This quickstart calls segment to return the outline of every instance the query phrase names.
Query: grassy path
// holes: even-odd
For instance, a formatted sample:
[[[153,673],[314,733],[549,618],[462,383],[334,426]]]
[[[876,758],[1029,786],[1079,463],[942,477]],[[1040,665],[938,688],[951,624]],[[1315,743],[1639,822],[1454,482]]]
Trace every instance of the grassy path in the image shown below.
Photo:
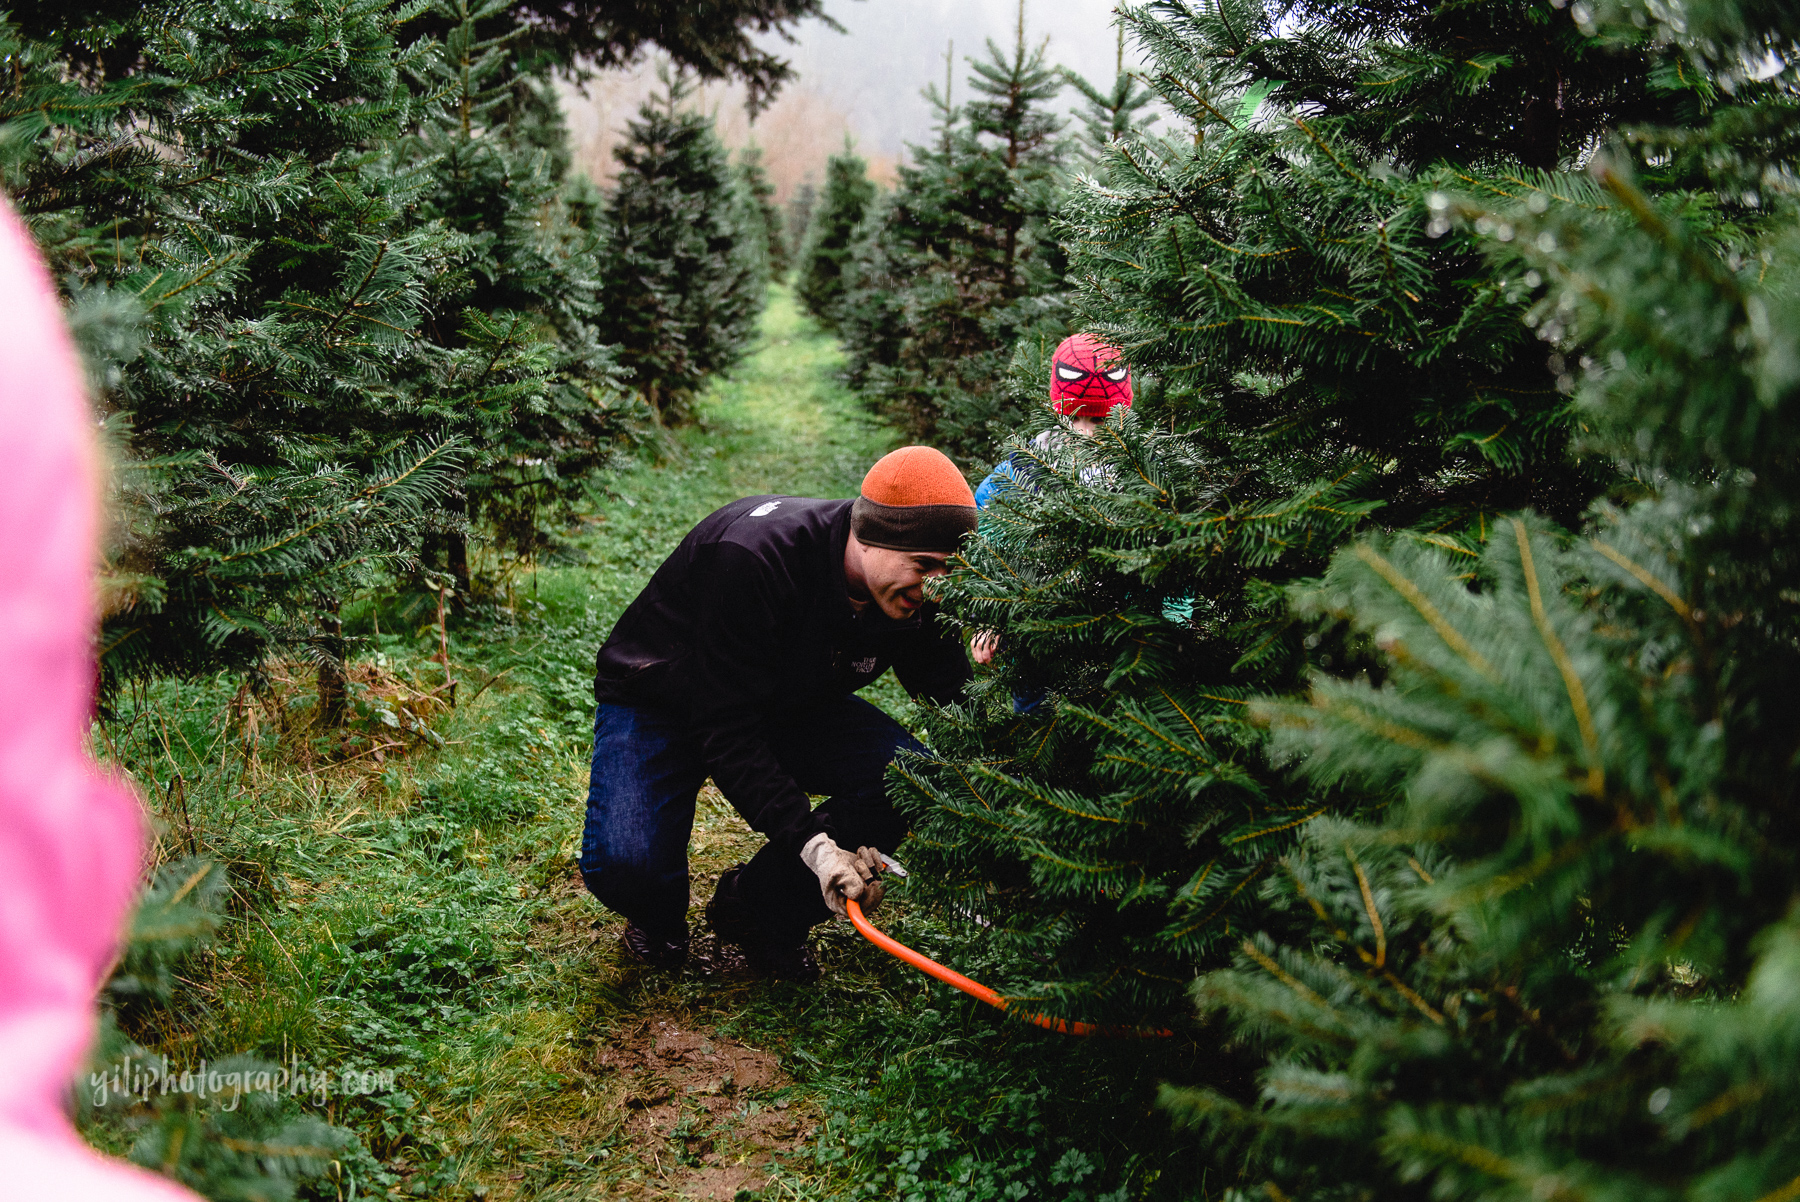
[[[672,454],[608,477],[564,563],[504,582],[511,611],[450,629],[459,705],[446,707],[432,614],[422,598],[347,613],[346,631],[361,637],[349,731],[322,740],[308,722],[313,699],[303,665],[278,670],[262,698],[239,694],[234,679],[163,685],[133,699],[110,727],[110,754],[139,781],[161,820],[157,855],[170,864],[196,852],[230,869],[219,934],[207,951],[175,963],[170,997],[122,1005],[124,1033],[178,1066],[243,1054],[333,1070],[391,1072],[392,1087],[283,1104],[354,1130],[364,1147],[311,1187],[321,1198],[416,1197],[452,1199],[1096,1197],[1081,1187],[1096,1133],[1118,1127],[1121,1104],[1142,1116],[1154,1085],[1137,1052],[1023,1030],[900,966],[836,923],[815,937],[826,979],[811,988],[756,979],[702,935],[689,968],[672,975],[639,970],[618,952],[619,922],[584,892],[576,869],[588,768],[593,654],[622,609],[693,522],[734,497],[761,492],[848,497],[871,461],[896,443],[833,381],[839,352],[775,292],[755,355],[700,403],[700,425],[675,433]],[[761,844],[712,788],[703,791],[691,846],[695,929],[717,874]],[[908,908],[902,890],[883,915],[898,937],[980,976],[999,971],[974,931]],[[148,1120],[143,1110],[88,1110],[83,1126],[96,1145],[124,1154]],[[870,692],[904,722],[909,707],[890,678]],[[243,1117],[212,1115],[222,1133]]]
[[[765,1185],[771,1158],[804,1145],[820,1122],[820,1108],[780,1065],[794,1003],[813,1004],[792,986],[759,983],[700,935],[690,971],[672,975],[640,971],[616,950],[621,923],[587,896],[576,873],[591,709],[592,654],[619,613],[693,523],[728,501],[760,491],[819,496],[852,496],[868,463],[895,444],[834,381],[839,351],[798,314],[788,293],[778,290],[764,319],[759,348],[730,379],[716,383],[698,407],[699,425],[677,432],[675,455],[608,478],[611,496],[597,500],[577,547],[590,562],[545,571],[532,583],[541,647],[516,665],[561,704],[559,741],[556,774],[565,784],[508,851],[513,876],[530,880],[530,904],[516,907],[507,946],[519,986],[489,1017],[508,1036],[484,1064],[470,1064],[478,1088],[445,1118],[459,1147],[458,1184],[481,1179],[494,1197],[735,1197],[741,1189]],[[710,787],[703,795],[690,852],[694,877],[694,928],[718,872],[752,853],[761,842]],[[734,1018],[745,1042],[717,1030]]]

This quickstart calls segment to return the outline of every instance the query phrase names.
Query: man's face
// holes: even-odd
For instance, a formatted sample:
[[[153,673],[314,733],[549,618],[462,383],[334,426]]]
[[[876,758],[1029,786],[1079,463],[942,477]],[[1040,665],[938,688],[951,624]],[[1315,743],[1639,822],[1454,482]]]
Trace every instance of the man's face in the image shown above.
[[[897,550],[864,546],[862,563],[864,582],[872,599],[887,617],[897,620],[906,620],[915,617],[923,603],[923,581],[946,573],[948,556],[941,553]]]

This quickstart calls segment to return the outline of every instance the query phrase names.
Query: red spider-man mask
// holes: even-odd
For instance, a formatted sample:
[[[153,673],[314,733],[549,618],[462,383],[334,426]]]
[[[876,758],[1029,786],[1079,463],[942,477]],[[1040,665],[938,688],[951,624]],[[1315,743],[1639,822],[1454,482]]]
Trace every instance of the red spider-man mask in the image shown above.
[[[1061,415],[1104,417],[1115,405],[1132,405],[1133,390],[1129,372],[1117,349],[1086,333],[1079,333],[1066,338],[1053,354],[1050,394],[1050,407]]]

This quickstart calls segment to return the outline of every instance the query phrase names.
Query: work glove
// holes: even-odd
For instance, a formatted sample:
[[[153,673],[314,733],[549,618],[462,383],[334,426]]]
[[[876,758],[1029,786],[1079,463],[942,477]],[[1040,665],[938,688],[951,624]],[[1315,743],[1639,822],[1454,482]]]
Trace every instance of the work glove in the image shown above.
[[[810,839],[801,850],[801,859],[819,879],[824,900],[833,913],[841,918],[847,915],[845,899],[857,901],[865,913],[872,913],[879,905],[885,891],[880,877],[881,863],[879,850],[864,846],[854,853],[841,848],[826,834],[821,832]]]

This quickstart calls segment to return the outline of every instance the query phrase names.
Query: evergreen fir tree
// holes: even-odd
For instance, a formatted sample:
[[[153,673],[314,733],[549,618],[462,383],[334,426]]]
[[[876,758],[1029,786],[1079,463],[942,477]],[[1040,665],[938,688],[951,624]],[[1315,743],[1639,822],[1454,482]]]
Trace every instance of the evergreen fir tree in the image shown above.
[[[461,597],[471,592],[465,537],[471,520],[490,530],[503,550],[526,555],[549,543],[548,517],[566,518],[592,472],[613,456],[629,408],[621,403],[614,362],[595,330],[601,242],[568,199],[570,161],[561,116],[547,79],[523,70],[515,47],[525,30],[517,26],[485,39],[477,31],[506,13],[505,0],[441,0],[431,12],[449,26],[442,54],[432,56],[421,74],[421,90],[444,96],[442,116],[400,147],[400,154],[431,163],[434,182],[423,211],[471,241],[460,294],[446,297],[430,327],[431,337],[452,353],[444,384],[457,432],[481,452],[464,484],[468,510],[451,514],[435,538]]]
[[[117,432],[128,432],[127,491],[140,518],[118,549],[103,660],[109,680],[130,673],[254,665],[270,646],[304,647],[321,662],[324,707],[343,648],[334,617],[338,602],[412,555],[431,507],[453,486],[461,451],[438,406],[445,356],[420,335],[433,301],[469,254],[465,239],[416,213],[428,180],[380,149],[421,112],[402,72],[434,52],[429,42],[402,49],[395,12],[376,0],[327,8],[299,0],[247,9],[153,4],[116,16],[81,11],[32,14],[33,27],[7,26],[3,37],[19,71],[0,117],[10,124],[7,187],[71,295],[72,313]],[[89,71],[67,66],[92,60],[99,45],[123,55]]]
[[[687,90],[678,77],[665,77],[665,94],[646,102],[628,125],[628,139],[615,152],[622,169],[603,213],[608,247],[601,269],[600,337],[618,346],[618,362],[632,373],[631,385],[665,421],[685,421],[689,403],[705,379],[734,365],[747,349],[763,300],[764,279],[756,252],[762,231],[747,226],[727,157],[707,117],[680,109]]]
[[[796,255],[797,268],[796,295],[804,307],[828,329],[835,329],[844,292],[844,275],[854,235],[876,193],[875,185],[867,178],[867,163],[855,153],[847,141],[843,152],[828,159],[824,189],[809,215],[805,236]]]
[[[760,165],[754,173],[745,172],[741,163],[733,163],[726,195],[729,223],[737,240],[736,260],[750,270],[745,290],[761,298],[774,276],[768,234],[769,225],[763,203],[755,188],[758,179],[766,189],[767,183],[761,176]]]
[[[1082,98],[1082,107],[1077,115],[1082,127],[1080,154],[1089,164],[1097,164],[1108,148],[1140,129],[1146,129],[1157,120],[1154,115],[1139,116],[1155,99],[1155,93],[1124,65],[1124,27],[1121,23],[1117,30],[1115,77],[1111,88],[1104,92],[1074,71],[1064,68],[1062,74],[1065,80]]]
[[[993,502],[942,593],[968,629],[1004,630],[1006,645],[997,667],[976,682],[969,702],[928,716],[932,756],[898,768],[893,787],[914,821],[908,861],[918,865],[919,888],[994,924],[989,936],[1014,952],[1034,980],[1011,990],[1058,1013],[1108,1023],[1178,1020],[1194,966],[1229,955],[1243,924],[1261,916],[1258,890],[1305,821],[1357,798],[1288,787],[1262,756],[1263,735],[1246,710],[1258,682],[1284,682],[1292,669],[1277,589],[1262,580],[1312,575],[1375,508],[1340,481],[1287,477],[1290,491],[1276,498],[1250,484],[1241,465],[1216,457],[1191,433],[1170,434],[1117,410],[1092,441],[1067,434],[1049,454],[1026,439],[1059,419],[1042,415],[1013,446],[1033,463],[1033,489],[1011,489]],[[1047,700],[1028,712],[1015,714],[1012,697],[1048,690]],[[1317,648],[1322,659],[1345,650],[1337,638]]]
[[[784,231],[787,258],[791,266],[798,261],[799,252],[810,224],[812,214],[817,202],[817,189],[810,177],[800,184],[786,206]]]
[[[1429,196],[1472,172],[1499,183],[1530,179],[1494,140],[1472,141],[1464,157],[1399,158],[1414,126],[1479,131],[1512,93],[1489,94],[1480,77],[1461,93],[1427,91],[1398,97],[1362,83],[1376,64],[1407,54],[1410,42],[1352,41],[1327,18],[1295,20],[1277,32],[1272,16],[1253,4],[1225,0],[1208,10],[1179,5],[1133,11],[1164,101],[1192,127],[1188,136],[1132,139],[1107,158],[1107,187],[1072,192],[1069,220],[1083,250],[1077,272],[1083,309],[1146,370],[1164,374],[1177,402],[1212,406],[1204,421],[1217,438],[1314,454],[1324,476],[1385,464],[1369,489],[1384,503],[1384,524],[1480,529],[1483,516],[1528,503],[1571,522],[1601,483],[1568,461],[1569,406],[1502,289],[1464,234],[1433,231]],[[1669,100],[1646,80],[1659,53],[1648,47],[1606,47],[1545,4],[1556,46],[1568,41],[1562,69],[1572,80],[1593,54],[1631,62],[1618,70],[1643,86],[1610,114],[1625,121]],[[1290,110],[1284,80],[1254,65],[1310,55],[1342,69],[1337,88],[1367,101],[1332,115],[1311,112],[1328,89],[1322,69]],[[1585,124],[1566,123],[1558,152],[1569,162],[1590,150],[1613,92],[1602,88],[1579,104]],[[1477,24],[1490,5],[1456,9]],[[1411,38],[1394,5],[1395,38]]]
[[[1583,537],[1571,540],[1527,517],[1504,521],[1468,587],[1466,570],[1429,545],[1373,542],[1340,557],[1309,603],[1373,636],[1383,651],[1385,683],[1319,679],[1310,704],[1269,711],[1313,781],[1353,777],[1395,799],[1384,823],[1316,829],[1270,900],[1315,911],[1319,925],[1291,940],[1249,940],[1238,968],[1206,977],[1200,999],[1271,1054],[1261,1108],[1201,1092],[1170,1096],[1178,1111],[1228,1137],[1259,1134],[1251,1172],[1297,1197],[1411,1186],[1432,1196],[1781,1197],[1800,1173],[1794,1140],[1795,933],[1791,885],[1800,842],[1791,819],[1793,713],[1785,698],[1796,655],[1784,611],[1800,577],[1793,527],[1800,484],[1789,442],[1799,376],[1790,364],[1800,325],[1788,278],[1800,211],[1786,188],[1717,209],[1656,201],[1638,190],[1619,148],[1595,160],[1588,211],[1445,197],[1445,210],[1491,229],[1499,259],[1550,281],[1534,315],[1558,354],[1582,356],[1578,394],[1597,446],[1633,467],[1635,500],[1599,508]],[[1773,86],[1746,82],[1712,113],[1713,163],[1728,180],[1761,157],[1737,135],[1796,130],[1790,66]],[[1690,65],[1717,79],[1741,68],[1743,45],[1694,40]],[[1647,160],[1706,140],[1639,131]]]
[[[755,214],[763,233],[768,274],[773,279],[785,279],[791,267],[783,215],[774,201],[775,191],[762,165],[762,153],[759,147],[751,146],[740,151],[737,165],[740,179],[755,204]]]
[[[998,503],[941,593],[970,627],[1005,631],[1007,649],[980,702],[933,718],[933,757],[903,775],[927,881],[993,920],[1020,952],[1033,995],[1062,1012],[1113,1021],[1181,1011],[1183,982],[1234,952],[1243,931],[1273,924],[1261,892],[1308,821],[1372,804],[1355,779],[1322,789],[1296,780],[1269,757],[1266,730],[1249,717],[1250,696],[1298,691],[1312,669],[1380,672],[1367,642],[1336,623],[1317,628],[1292,614],[1283,587],[1316,576],[1359,528],[1410,529],[1472,565],[1505,508],[1529,504],[1572,523],[1609,479],[1604,465],[1575,462],[1568,447],[1576,419],[1558,372],[1523,321],[1530,304],[1523,273],[1490,268],[1473,226],[1453,226],[1430,202],[1454,185],[1577,212],[1592,196],[1483,151],[1486,163],[1381,163],[1329,119],[1270,103],[1278,81],[1248,73],[1242,39],[1325,43],[1332,30],[1298,20],[1278,31],[1261,7],[1227,2],[1222,9],[1166,4],[1126,14],[1151,60],[1146,75],[1187,128],[1165,137],[1131,134],[1104,155],[1102,178],[1071,190],[1064,231],[1082,326],[1113,336],[1144,383],[1137,412],[1119,414],[1100,437],[1045,457],[1040,492],[1015,491]],[[1646,65],[1668,54],[1642,38],[1615,51]],[[1004,699],[1048,687],[1048,702],[1021,716]],[[1576,31],[1584,41],[1570,67],[1603,39]],[[1473,110],[1488,103],[1478,88],[1458,102]],[[1410,110],[1389,104],[1386,118],[1403,124]],[[1020,362],[1041,375],[1041,352]]]
[[[1637,28],[1623,27],[1604,39],[1579,20],[1582,12],[1545,0],[1514,4],[1410,5],[1386,1],[1366,4],[1302,3],[1285,12],[1289,29],[1276,37],[1272,12],[1228,3],[1196,13],[1213,48],[1242,57],[1250,77],[1270,82],[1274,102],[1313,114],[1338,137],[1371,155],[1414,170],[1441,162],[1482,167],[1515,165],[1552,171],[1593,150],[1608,128],[1692,115],[1694,99],[1689,82],[1656,78],[1660,56],[1617,52],[1645,40]]]
[[[1795,1190],[1796,931],[1791,897],[1800,841],[1794,822],[1791,601],[1800,582],[1794,525],[1800,489],[1788,426],[1800,410],[1800,315],[1792,287],[1800,204],[1780,169],[1800,122],[1791,60],[1757,81],[1744,68],[1793,38],[1792,15],[1725,3],[1697,8],[1678,26],[1631,7],[1612,15],[1627,37],[1640,20],[1684,51],[1683,74],[1706,82],[1702,129],[1637,128],[1555,189],[1580,205],[1465,191],[1436,197],[1442,220],[1482,231],[1497,262],[1538,297],[1528,317],[1566,369],[1592,449],[1615,457],[1633,481],[1626,499],[1597,507],[1579,539],[1525,516],[1504,520],[1474,569],[1417,540],[1373,540],[1341,555],[1304,606],[1347,622],[1380,648],[1379,681],[1318,677],[1309,703],[1269,706],[1283,748],[1321,785],[1352,779],[1393,801],[1379,821],[1316,828],[1271,891],[1270,904],[1316,918],[1289,937],[1246,940],[1238,966],[1204,978],[1200,999],[1271,1056],[1260,1107],[1201,1091],[1170,1096],[1179,1113],[1227,1138],[1255,1138],[1246,1176],[1299,1198],[1407,1190],[1434,1197],[1774,1198]],[[1708,194],[1657,199],[1638,186],[1670,169],[1710,173]]]
[[[926,94],[939,113],[937,136],[931,145],[911,147],[911,164],[901,167],[899,188],[858,241],[843,332],[852,357],[847,376],[874,407],[901,423],[912,436],[969,458],[989,451],[1003,428],[1018,422],[1023,407],[1004,379],[1015,343],[1027,338],[1047,349],[1066,333],[1061,301],[1063,254],[1048,230],[1063,153],[1059,119],[1045,106],[1061,89],[1061,76],[1046,64],[1044,47],[1027,43],[1022,4],[1014,44],[1006,51],[989,41],[986,60],[971,61],[974,100],[960,108],[931,88]]]
[[[411,6],[368,0],[337,6],[285,0],[270,4],[21,5],[0,34],[14,67],[0,113],[7,132],[0,173],[70,295],[70,313],[118,452],[123,534],[110,564],[105,677],[254,666],[272,648],[316,657],[328,711],[345,649],[335,614],[341,600],[409,572],[427,535],[464,576],[460,536],[471,521],[497,527],[502,543],[521,549],[542,542],[538,513],[554,511],[603,458],[627,408],[612,403],[611,365],[588,312],[599,245],[591,197],[573,180],[546,73],[582,58],[622,62],[656,39],[711,76],[743,76],[763,101],[791,72],[745,39],[747,29],[777,30],[813,12],[812,2],[713,6],[672,24],[660,10],[571,16],[524,3]]]

